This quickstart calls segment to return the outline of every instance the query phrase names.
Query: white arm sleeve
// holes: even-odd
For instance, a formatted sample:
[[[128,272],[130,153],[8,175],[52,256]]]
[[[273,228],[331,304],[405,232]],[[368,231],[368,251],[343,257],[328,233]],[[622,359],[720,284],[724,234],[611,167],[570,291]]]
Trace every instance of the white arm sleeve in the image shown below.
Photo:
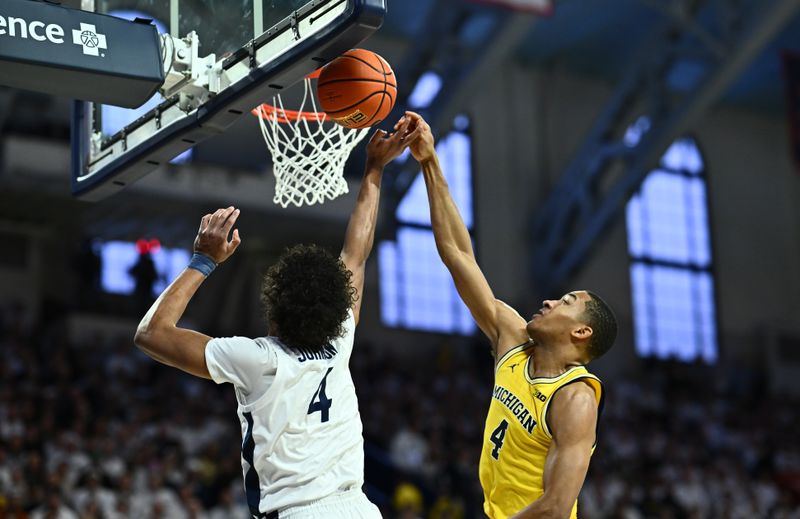
[[[214,338],[207,343],[205,351],[206,364],[212,379],[218,384],[228,382],[248,393],[252,392],[265,375],[274,374],[277,368],[277,360],[275,352],[266,344],[246,337],[230,337],[228,338]]]

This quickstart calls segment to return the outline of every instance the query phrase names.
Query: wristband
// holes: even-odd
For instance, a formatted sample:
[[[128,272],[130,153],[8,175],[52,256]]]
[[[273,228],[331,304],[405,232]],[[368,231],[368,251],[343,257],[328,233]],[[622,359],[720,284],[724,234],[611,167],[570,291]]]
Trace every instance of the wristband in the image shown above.
[[[201,253],[195,252],[191,258],[188,268],[194,269],[200,272],[206,278],[217,267],[217,263],[215,262],[209,257]]]

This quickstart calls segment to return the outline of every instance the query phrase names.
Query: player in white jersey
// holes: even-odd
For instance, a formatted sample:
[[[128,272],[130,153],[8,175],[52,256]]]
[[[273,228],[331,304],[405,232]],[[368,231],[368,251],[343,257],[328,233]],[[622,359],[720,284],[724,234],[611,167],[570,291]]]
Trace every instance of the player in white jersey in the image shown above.
[[[176,326],[188,303],[205,278],[234,252],[241,242],[237,229],[232,231],[240,211],[230,206],[203,217],[189,265],[159,297],[138,325],[135,344],[154,359],[197,376],[234,385],[242,429],[242,463],[247,502],[254,518],[285,519],[289,518],[364,519],[380,518],[380,513],[362,492],[364,465],[362,426],[354,387],[348,366],[361,305],[365,264],[373,244],[382,170],[407,147],[403,138],[408,129],[404,118],[394,135],[378,130],[367,145],[367,162],[357,202],[346,231],[344,245],[339,259],[317,246],[299,246],[289,249],[265,276],[263,291],[271,335],[260,338],[214,338]]]

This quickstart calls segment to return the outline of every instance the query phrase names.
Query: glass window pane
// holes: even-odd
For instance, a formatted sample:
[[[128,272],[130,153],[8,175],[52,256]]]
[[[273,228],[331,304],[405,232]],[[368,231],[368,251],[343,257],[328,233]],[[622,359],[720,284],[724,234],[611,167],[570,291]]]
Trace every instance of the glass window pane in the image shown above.
[[[713,281],[711,274],[707,272],[695,273],[696,287],[698,294],[697,302],[698,306],[699,332],[701,343],[701,353],[705,361],[711,363],[715,362],[718,356],[717,345],[716,320]]]
[[[398,286],[398,278],[399,274],[396,256],[396,248],[394,242],[384,241],[379,244],[378,249],[379,282],[381,303],[381,318],[384,323],[391,326],[396,326],[399,322],[399,317],[400,313],[399,308],[400,304]]]
[[[692,305],[691,271],[686,270],[661,267],[650,267],[652,288],[652,294],[655,299],[656,332],[658,337],[657,355],[662,358],[675,357],[685,361],[691,360],[699,354],[696,338],[696,322],[693,318]]]
[[[646,220],[641,223],[647,226],[648,241],[644,251],[645,255],[653,259],[675,262],[685,263],[689,262],[689,241],[687,231],[687,216],[686,197],[684,191],[685,178],[680,176],[658,171],[654,171],[648,176],[643,185],[641,193],[642,203],[647,208],[643,211],[646,215]]]
[[[696,266],[702,268],[710,265],[711,257],[705,182],[702,178],[691,178],[666,172],[662,170],[656,170],[650,174],[643,184],[639,194],[635,195],[628,204],[626,213],[628,234],[629,252],[634,257],[646,257],[651,259]]]
[[[408,102],[412,109],[427,108],[435,98],[442,86],[442,81],[439,75],[432,71],[428,71],[421,75],[410,96]]]
[[[649,356],[653,354],[655,337],[653,323],[651,322],[649,305],[650,301],[646,275],[647,275],[646,265],[638,263],[634,263],[631,268],[632,301],[633,303],[635,342],[637,352],[642,356]]]
[[[449,185],[451,194],[467,227],[471,229],[473,224],[472,205],[471,150],[470,136],[461,132],[452,132],[437,144],[437,150],[444,175]],[[428,200],[423,176],[421,174],[416,177],[409,190],[399,205],[396,214],[397,219],[402,222],[423,225],[430,225],[430,218]]]
[[[426,189],[423,176],[419,173],[416,177],[408,191],[398,206],[396,213],[396,217],[400,222],[424,225],[430,225],[430,219],[429,208]]]
[[[713,282],[710,270],[711,256],[705,181],[701,174],[705,165],[694,139],[685,138],[675,141],[663,156],[661,162],[662,168],[650,173],[637,194],[628,203],[626,212],[629,250],[632,259],[631,268],[632,295],[636,348],[639,355],[690,361],[699,358],[713,363],[718,357]]]
[[[714,362],[717,358],[716,328],[713,295],[713,280],[711,274],[706,272],[697,273],[687,269],[651,265],[635,262],[631,266],[631,272],[636,350],[642,356],[655,356],[666,359],[674,358],[690,362],[701,356],[706,362]]]
[[[702,178],[697,178],[687,183],[690,209],[692,212],[692,242],[691,246],[693,252],[691,260],[697,267],[708,267],[711,262],[711,258],[710,241],[705,182]]]
[[[703,169],[704,165],[699,149],[693,139],[686,138],[677,140],[671,145],[662,157],[661,163],[664,168],[675,171],[679,171],[696,174],[700,173]]]
[[[644,233],[644,227],[642,223],[643,218],[642,211],[643,210],[641,200],[639,196],[634,196],[627,205],[626,210],[627,231],[629,254],[633,256],[640,257],[645,254]]]
[[[383,322],[388,325],[435,332],[473,334],[476,326],[469,312],[461,300],[449,273],[442,263],[436,250],[430,223],[429,205],[423,175],[418,175],[399,204],[395,216],[399,223],[415,224],[426,228],[400,226],[397,233],[397,242],[382,244],[379,252],[382,312]],[[437,152],[452,195],[466,226],[471,229],[473,224],[471,162],[471,139],[465,131],[469,123],[464,116],[457,118],[461,124],[437,144]]]
[[[470,334],[474,333],[475,326],[469,313],[458,295],[451,277],[438,256],[432,231],[423,229],[404,227],[398,230],[396,242],[381,242],[379,249],[379,266],[381,289],[381,313],[384,324],[391,326],[402,326],[413,329],[438,332]]]

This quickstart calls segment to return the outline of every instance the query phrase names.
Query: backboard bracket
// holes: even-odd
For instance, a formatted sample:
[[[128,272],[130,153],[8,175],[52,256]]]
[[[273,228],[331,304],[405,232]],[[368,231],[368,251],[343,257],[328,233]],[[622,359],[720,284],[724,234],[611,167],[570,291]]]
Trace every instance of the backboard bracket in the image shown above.
[[[345,51],[357,46],[381,26],[386,10],[386,0],[312,0],[231,54],[205,63],[207,67],[205,75],[190,74],[197,87],[209,85],[207,97],[197,104],[196,94],[204,95],[202,90],[188,91],[182,89],[107,139],[93,134],[98,113],[93,103],[75,102],[73,112],[72,186],[74,196],[87,200],[100,200],[122,189],[201,141],[223,132],[241,116],[271,97],[273,92],[288,87]]]

